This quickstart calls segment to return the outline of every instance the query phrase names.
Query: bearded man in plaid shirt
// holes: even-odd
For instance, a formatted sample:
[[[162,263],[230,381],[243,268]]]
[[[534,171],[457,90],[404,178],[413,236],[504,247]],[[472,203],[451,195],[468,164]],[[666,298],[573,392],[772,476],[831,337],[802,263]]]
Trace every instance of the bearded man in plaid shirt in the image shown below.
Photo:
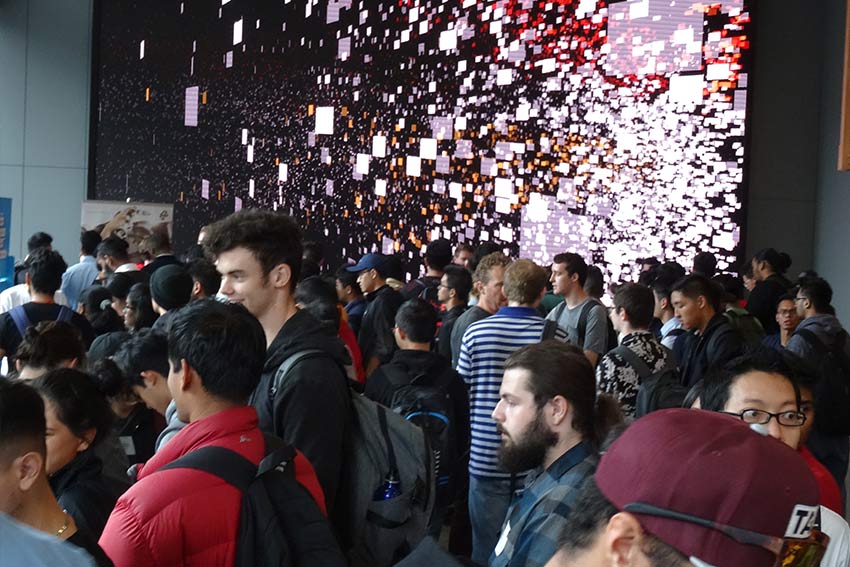
[[[493,413],[501,436],[499,459],[503,468],[513,473],[534,469],[526,478],[524,492],[513,500],[506,516],[498,542],[489,560],[489,567],[543,567],[555,553],[573,504],[585,480],[593,475],[598,461],[597,448],[610,427],[623,419],[617,401],[603,395],[597,396],[593,369],[581,349],[556,341],[546,341],[519,349],[507,359],[500,391],[500,400]]]

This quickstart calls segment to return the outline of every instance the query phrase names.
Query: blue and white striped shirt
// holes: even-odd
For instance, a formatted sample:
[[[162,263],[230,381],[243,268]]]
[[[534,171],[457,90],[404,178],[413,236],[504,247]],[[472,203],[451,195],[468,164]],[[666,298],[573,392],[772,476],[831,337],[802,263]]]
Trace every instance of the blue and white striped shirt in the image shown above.
[[[512,475],[502,470],[498,463],[498,452],[500,440],[495,421],[491,417],[500,397],[499,393],[505,362],[512,353],[524,346],[540,342],[546,322],[535,309],[527,307],[503,307],[495,315],[471,324],[463,335],[457,370],[469,387],[471,432],[471,442],[469,471],[472,476],[507,479]],[[566,333],[560,328],[556,328],[555,339],[566,341]]]

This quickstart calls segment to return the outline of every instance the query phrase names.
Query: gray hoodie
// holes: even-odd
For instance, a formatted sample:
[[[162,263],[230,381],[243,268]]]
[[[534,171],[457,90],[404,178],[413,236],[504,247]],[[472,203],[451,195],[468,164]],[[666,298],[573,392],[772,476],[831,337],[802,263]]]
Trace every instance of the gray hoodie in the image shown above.
[[[156,441],[155,450],[157,452],[178,433],[184,427],[188,425],[177,417],[176,403],[172,400],[169,404],[165,413],[165,417],[167,424],[164,430],[161,432]]]
[[[830,350],[838,346],[839,334],[844,328],[835,316],[823,314],[806,318],[798,325],[798,330],[806,329],[814,333],[823,344]],[[787,346],[788,350],[806,360],[811,360],[816,356],[817,352],[813,346],[802,336],[795,334],[790,339]],[[844,334],[844,351],[850,358],[850,339]]]

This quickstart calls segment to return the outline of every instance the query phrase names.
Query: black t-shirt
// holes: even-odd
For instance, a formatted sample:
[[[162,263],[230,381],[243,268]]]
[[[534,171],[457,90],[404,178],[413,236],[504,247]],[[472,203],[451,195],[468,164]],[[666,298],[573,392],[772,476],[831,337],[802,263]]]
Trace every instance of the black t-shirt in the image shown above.
[[[395,339],[393,333],[396,312],[404,300],[400,294],[387,285],[367,295],[367,305],[358,336],[358,341],[365,366],[371,357],[378,357],[382,363],[388,362],[396,348]]]
[[[91,555],[98,567],[114,567],[113,563],[93,538],[86,533],[78,529],[74,534],[67,538],[67,542],[85,550]]]
[[[9,312],[0,315],[0,348],[12,359],[23,339]],[[42,321],[52,321],[57,320],[61,306],[54,303],[49,304],[30,302],[22,306],[31,324],[35,325]],[[89,348],[95,337],[94,331],[86,318],[73,311],[70,323],[80,331],[85,349]]]

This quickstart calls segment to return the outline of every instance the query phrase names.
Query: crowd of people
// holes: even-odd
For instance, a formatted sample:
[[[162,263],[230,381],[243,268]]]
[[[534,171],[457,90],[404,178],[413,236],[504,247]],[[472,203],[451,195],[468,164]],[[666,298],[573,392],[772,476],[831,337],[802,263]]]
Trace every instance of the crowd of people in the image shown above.
[[[408,278],[399,256],[370,253],[332,271],[316,242],[305,242],[295,220],[276,211],[242,210],[201,229],[198,243],[178,257],[165,233],[153,234],[136,259],[120,236],[87,230],[80,237],[80,261],[69,268],[45,232],[33,234],[14,286],[0,293],[0,352],[6,365],[0,384],[0,564],[139,567],[276,565],[379,566],[694,566],[699,567],[850,566],[850,528],[844,519],[850,455],[850,338],[834,314],[831,285],[811,270],[789,280],[790,257],[773,249],[760,250],[736,273],[718,273],[714,255],[700,252],[689,267],[653,258],[641,259],[637,282],[604,282],[602,271],[571,250],[555,255],[548,266],[507,255],[498,245],[433,241],[424,246],[420,277]]]

